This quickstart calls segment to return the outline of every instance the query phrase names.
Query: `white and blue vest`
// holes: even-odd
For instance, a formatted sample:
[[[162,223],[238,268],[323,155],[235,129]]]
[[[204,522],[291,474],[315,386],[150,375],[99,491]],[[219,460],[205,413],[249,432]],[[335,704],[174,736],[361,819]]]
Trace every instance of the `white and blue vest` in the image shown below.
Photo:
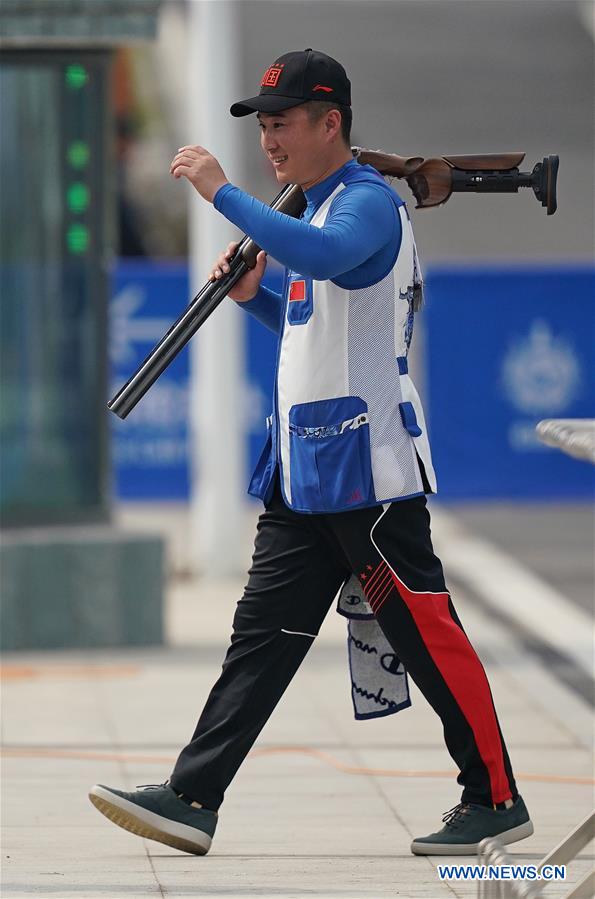
[[[284,501],[293,511],[308,513],[328,513],[348,510],[424,494],[424,487],[417,456],[421,460],[431,491],[437,490],[422,405],[408,371],[407,357],[413,329],[413,287],[421,278],[412,227],[404,201],[391,191],[401,219],[402,238],[395,264],[385,277],[371,286],[353,290],[341,288],[331,280],[318,281],[287,269],[285,274],[283,323],[279,341],[273,414],[267,419],[268,438],[247,492],[266,500],[277,464]],[[347,186],[341,182],[316,210],[309,223],[322,228],[334,197]]]

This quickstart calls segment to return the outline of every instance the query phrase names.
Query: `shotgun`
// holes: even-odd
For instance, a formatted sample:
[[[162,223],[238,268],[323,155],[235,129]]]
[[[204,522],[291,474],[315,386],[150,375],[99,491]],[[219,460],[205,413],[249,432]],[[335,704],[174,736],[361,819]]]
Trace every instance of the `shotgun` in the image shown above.
[[[532,187],[536,197],[546,209],[549,216],[557,209],[556,188],[559,158],[551,155],[535,165],[531,173],[518,171],[525,153],[492,154],[469,156],[454,156],[435,158],[407,157],[355,147],[353,152],[359,163],[371,165],[383,175],[406,180],[417,202],[416,209],[433,207],[447,202],[453,192],[503,193],[518,192],[519,187]],[[131,377],[108,403],[108,409],[124,420],[165,369],[244,274],[254,266],[260,249],[249,236],[244,236],[229,264],[231,270],[216,282],[208,281]],[[289,184],[270,203],[273,209],[298,219],[307,204],[300,186]]]

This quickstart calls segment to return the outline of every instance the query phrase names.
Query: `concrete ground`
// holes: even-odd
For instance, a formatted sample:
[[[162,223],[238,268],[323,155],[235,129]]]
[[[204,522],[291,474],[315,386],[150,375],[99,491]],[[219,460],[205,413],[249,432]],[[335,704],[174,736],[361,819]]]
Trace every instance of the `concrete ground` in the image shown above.
[[[87,799],[87,789],[95,782],[126,788],[165,781],[180,748],[186,743],[223,659],[234,607],[242,592],[243,581],[177,580],[169,587],[167,611],[168,647],[134,649],[5,654],[3,672],[2,896],[130,899],[151,896],[290,897],[460,897],[477,895],[477,882],[439,881],[436,866],[450,859],[414,857],[409,851],[410,839],[438,828],[442,812],[457,804],[460,794],[453,765],[443,745],[440,721],[413,687],[413,706],[393,717],[359,722],[353,721],[345,642],[345,622],[331,611],[312,650],[227,793],[213,847],[207,857],[193,857],[126,833],[100,816]],[[591,712],[585,696],[542,651],[552,636],[536,627],[533,644],[513,617],[498,615],[493,594],[479,582],[466,581],[463,559],[487,548],[447,513],[435,510],[434,539],[446,569],[457,575],[451,587],[458,612],[486,667],[519,785],[534,820],[535,835],[509,848],[515,862],[536,863],[588,813],[593,804]],[[543,896],[562,897],[593,863],[592,844],[569,869],[566,884],[549,884]],[[540,603],[532,580],[510,556],[509,565],[521,585],[519,599]],[[578,659],[584,659],[588,635],[574,633]],[[556,593],[551,601],[560,605],[561,621],[569,607],[563,595]],[[497,564],[506,565],[506,557],[496,555]],[[536,605],[534,621],[544,617]],[[568,615],[572,626],[582,623]]]
[[[500,501],[496,502],[440,504],[456,516],[468,530],[480,534],[492,543],[510,553],[539,575],[542,580],[554,586],[570,601],[592,614],[594,597],[593,592],[595,565],[594,557],[595,535],[595,510],[591,503],[550,503],[546,502],[516,503]]]

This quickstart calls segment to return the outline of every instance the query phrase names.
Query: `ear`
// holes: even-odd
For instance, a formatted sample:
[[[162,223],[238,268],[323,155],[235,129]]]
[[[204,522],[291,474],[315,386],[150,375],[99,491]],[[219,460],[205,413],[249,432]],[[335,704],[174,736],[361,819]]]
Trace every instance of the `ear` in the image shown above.
[[[325,130],[328,135],[334,137],[340,134],[341,126],[341,115],[340,111],[336,109],[331,109],[328,113],[325,120]]]

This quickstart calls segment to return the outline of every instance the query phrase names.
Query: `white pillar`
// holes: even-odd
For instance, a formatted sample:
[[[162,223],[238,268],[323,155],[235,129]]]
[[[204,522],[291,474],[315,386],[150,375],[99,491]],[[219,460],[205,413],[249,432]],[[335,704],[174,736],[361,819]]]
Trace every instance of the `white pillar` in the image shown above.
[[[191,400],[193,489],[191,499],[190,566],[193,571],[218,576],[238,574],[247,569],[242,537],[246,492],[245,455],[246,437],[242,414],[245,371],[243,313],[226,297],[191,341]],[[219,160],[232,183],[241,181],[241,162],[233,119],[228,111],[231,103],[241,98],[238,58],[240,47],[236,35],[239,11],[236,3],[226,0],[190,0],[188,7],[188,82],[184,86],[188,99],[188,131],[184,143],[203,145]],[[190,297],[194,296],[203,285],[217,255],[239,232],[193,190],[190,194],[189,229]]]

